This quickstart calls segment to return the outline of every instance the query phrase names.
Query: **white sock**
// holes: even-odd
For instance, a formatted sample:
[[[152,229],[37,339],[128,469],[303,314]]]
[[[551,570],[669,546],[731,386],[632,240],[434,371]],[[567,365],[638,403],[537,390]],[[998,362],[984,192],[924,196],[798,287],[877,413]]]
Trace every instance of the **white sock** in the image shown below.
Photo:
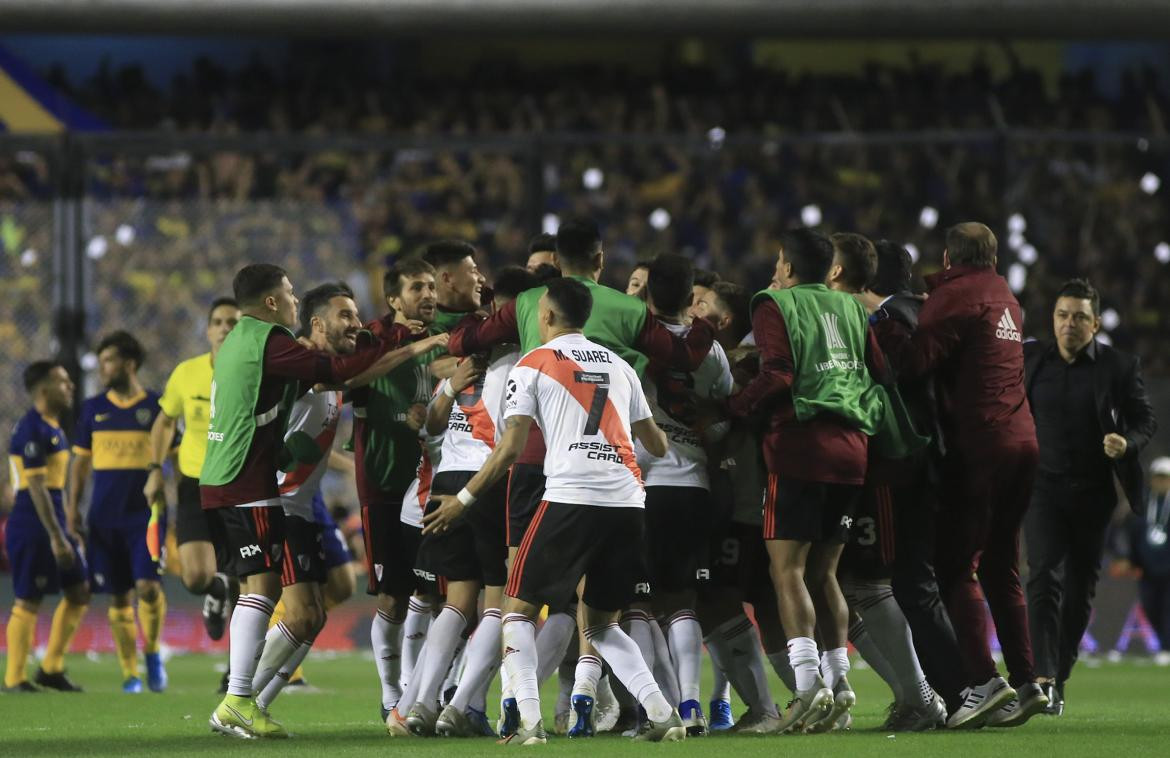
[[[622,683],[644,708],[650,721],[659,723],[670,718],[674,708],[661,691],[634,641],[615,624],[586,629],[586,636]]]
[[[401,696],[401,653],[403,624],[392,621],[390,616],[380,609],[375,613],[371,626],[371,642],[378,674],[381,683],[382,705],[388,710],[396,706]]]
[[[455,690],[465,668],[467,647],[469,640],[469,631],[465,629],[458,642],[446,674],[438,691],[439,699],[442,700],[446,693]]]
[[[841,647],[825,651],[821,657],[821,670],[827,686],[831,689],[835,687],[837,683],[847,675],[850,669],[850,665],[847,648]]]
[[[428,657],[428,652],[425,645],[417,659],[416,666],[419,676],[412,676],[403,688],[402,695],[399,700],[399,705],[404,706],[399,711],[399,715],[404,718],[408,715],[409,711],[418,700],[419,689],[422,681],[421,673]]]
[[[265,596],[258,594],[240,595],[232,615],[229,630],[229,694],[251,698],[253,692],[252,684],[264,645],[268,624],[274,610],[274,603]]]
[[[766,655],[774,670],[785,686],[791,693],[795,694],[796,690],[796,681],[795,674],[791,667],[787,651],[773,652]]]
[[[282,665],[256,698],[257,704],[267,709],[280,693],[288,684],[291,676],[307,657],[313,645],[313,639],[303,643]]]
[[[586,695],[596,700],[598,683],[602,674],[601,660],[592,655],[584,655],[579,658],[575,668],[574,681],[571,696]]]
[[[700,625],[692,610],[682,610],[671,616],[666,623],[666,630],[671,658],[674,663],[679,686],[679,702],[699,701],[702,658],[702,633]]]
[[[925,706],[933,701],[933,694],[928,688],[925,694],[931,699],[923,701],[925,677],[915,650],[911,631],[904,615],[894,596],[890,585],[870,582],[849,582],[844,587],[849,604],[860,615],[867,631],[888,664],[902,696],[899,701]]]
[[[805,637],[799,637],[788,640],[788,655],[790,665],[794,672],[798,692],[803,692],[812,688],[816,682],[818,674],[818,654],[815,640]]]
[[[259,692],[264,689],[280,669],[302,646],[305,642],[293,636],[283,622],[279,622],[267,631],[263,652],[252,681],[252,692]]]
[[[504,649],[503,664],[508,673],[509,684],[515,695],[520,713],[522,726],[526,729],[533,729],[541,720],[539,689],[536,674],[535,626],[532,620],[521,614],[512,613],[504,617],[502,627],[502,636]]]
[[[472,705],[475,695],[482,690],[486,689],[486,685],[499,668],[501,659],[501,613],[499,609],[492,608],[484,611],[477,627],[466,647],[464,669],[455,693],[450,704],[462,712]]]
[[[649,625],[654,644],[655,658],[653,672],[663,694],[672,705],[676,706],[681,702],[679,681],[666,639],[661,628],[655,619]]]
[[[651,631],[651,622],[648,614],[640,610],[629,610],[621,617],[621,625],[623,630],[636,644],[647,666],[653,671],[656,659],[653,635]]]
[[[564,656],[573,636],[577,632],[575,616],[568,613],[556,613],[548,616],[536,637],[538,664],[537,676],[539,682],[543,684],[557,669]]]
[[[407,684],[411,679],[424,644],[428,628],[433,618],[431,604],[412,596],[408,605],[407,615],[402,627],[400,688],[405,690]]]
[[[881,649],[873,638],[859,615],[855,614],[849,629],[848,638],[863,659],[879,676],[890,688],[896,702],[905,703],[905,695],[893,666],[885,657]]]
[[[434,708],[439,698],[441,688],[462,639],[462,635],[468,623],[462,612],[452,606],[445,606],[431,626],[425,643],[426,659],[418,664],[414,677],[419,680],[418,694],[413,703],[406,703],[408,709],[420,704],[427,708]]]
[[[502,658],[499,670],[501,685],[501,701],[514,698],[514,694],[512,690],[506,668],[502,664]],[[502,621],[501,623],[501,641],[502,639]]]
[[[571,706],[571,697],[575,683],[575,678],[576,662],[562,662],[558,668],[558,697],[555,706],[554,713],[561,713],[568,712]]]
[[[775,714],[776,708],[764,666],[763,653],[756,627],[746,615],[742,615],[723,624],[714,631],[724,639],[728,652],[729,668],[733,681],[737,681],[744,689],[754,694],[754,700],[748,700],[745,696],[745,702],[756,711],[769,715]]]

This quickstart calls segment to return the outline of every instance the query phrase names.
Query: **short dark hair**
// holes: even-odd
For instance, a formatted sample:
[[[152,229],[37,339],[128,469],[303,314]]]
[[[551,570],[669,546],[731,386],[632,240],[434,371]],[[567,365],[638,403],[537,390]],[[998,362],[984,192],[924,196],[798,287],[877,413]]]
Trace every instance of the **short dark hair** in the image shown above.
[[[600,230],[596,222],[586,217],[574,217],[564,221],[559,225],[556,237],[556,250],[558,258],[576,268],[583,268],[589,265],[591,258],[601,250],[601,237]]]
[[[1086,299],[1090,301],[1092,311],[1095,317],[1100,317],[1100,297],[1098,292],[1086,278],[1075,278],[1066,281],[1062,284],[1057,294],[1057,300],[1061,297],[1069,297],[1079,299]]]
[[[547,285],[547,296],[557,312],[564,320],[567,327],[577,329],[583,329],[590,315],[593,303],[592,295],[587,287],[576,279],[564,277],[550,280]]]
[[[140,342],[128,332],[123,330],[117,330],[105,336],[99,343],[96,351],[99,355],[105,350],[112,347],[116,349],[118,354],[123,360],[133,360],[138,368],[142,367],[145,357],[145,352]]]
[[[435,268],[425,260],[417,256],[396,261],[386,272],[383,277],[383,292],[388,297],[396,297],[401,294],[402,280],[406,278],[412,278],[427,274],[435,275]]]
[[[786,262],[791,265],[793,275],[803,284],[823,284],[833,264],[833,245],[827,237],[807,228],[795,228],[782,233],[779,240]]]
[[[233,292],[235,300],[242,306],[259,305],[264,295],[281,285],[281,281],[286,275],[286,271],[278,265],[266,263],[253,263],[245,266],[238,271],[233,280]]]
[[[61,362],[54,360],[39,360],[28,365],[23,372],[23,382],[26,390],[31,393],[44,381],[48,378],[49,374],[57,367],[64,367]]]
[[[908,251],[900,244],[887,240],[879,240],[874,245],[876,257],[876,270],[868,288],[875,293],[887,296],[911,290],[913,261]]]
[[[429,243],[425,248],[422,254],[422,259],[437,269],[458,264],[468,257],[475,257],[475,248],[467,242],[460,240],[448,239]]]
[[[853,291],[859,292],[867,287],[875,275],[877,266],[876,253],[873,243],[862,235],[854,233],[836,233],[830,237],[834,250],[835,260],[841,264],[843,271],[843,284]]]
[[[733,321],[732,333],[737,341],[742,339],[746,334],[752,330],[750,310],[751,296],[744,287],[729,281],[718,281],[710,289],[732,315]]]
[[[704,269],[693,268],[693,285],[705,287],[709,289],[716,283],[722,280],[720,276],[717,272]]]
[[[658,256],[650,262],[646,287],[650,298],[656,309],[668,315],[673,315],[682,311],[690,304],[695,280],[695,271],[689,259],[681,255],[665,253]]]
[[[561,278],[563,275],[559,268],[552,264],[548,263],[544,263],[539,265],[532,273],[542,285],[551,279]]]
[[[354,297],[353,290],[345,283],[340,281],[324,283],[306,292],[301,299],[299,316],[302,335],[308,336],[311,332],[311,324],[312,318],[320,314],[334,297]]]
[[[557,239],[555,235],[547,233],[541,233],[532,238],[528,246],[528,255],[540,252],[551,252],[555,253],[557,249],[556,247]]]
[[[951,227],[946,231],[945,244],[951,265],[962,264],[980,267],[993,267],[996,261],[997,241],[993,232],[986,225],[976,222],[964,222]]]
[[[211,304],[208,310],[208,321],[210,322],[215,310],[221,307],[228,306],[239,310],[239,304],[235,298],[224,296],[215,299]]]
[[[540,282],[537,276],[522,266],[511,265],[504,267],[497,272],[494,279],[492,291],[495,297],[503,297],[514,300],[520,293],[538,286]]]

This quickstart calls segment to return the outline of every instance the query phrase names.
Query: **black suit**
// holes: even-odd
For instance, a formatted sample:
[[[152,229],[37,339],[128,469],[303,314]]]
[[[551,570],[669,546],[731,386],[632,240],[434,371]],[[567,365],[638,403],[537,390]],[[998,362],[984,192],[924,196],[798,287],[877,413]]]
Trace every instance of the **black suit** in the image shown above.
[[[1143,501],[1143,470],[1138,456],[1157,428],[1141,376],[1138,359],[1095,341],[1071,364],[1066,364],[1051,341],[1024,344],[1026,385],[1041,444],[1041,462],[1025,524],[1029,571],[1027,584],[1028,608],[1037,675],[1062,683],[1069,677],[1088,623],[1103,552],[1106,528],[1116,504],[1113,474],[1118,478],[1132,507],[1139,508]],[[1121,434],[1128,441],[1124,457],[1112,461],[1104,455],[1103,440],[1109,433]]]

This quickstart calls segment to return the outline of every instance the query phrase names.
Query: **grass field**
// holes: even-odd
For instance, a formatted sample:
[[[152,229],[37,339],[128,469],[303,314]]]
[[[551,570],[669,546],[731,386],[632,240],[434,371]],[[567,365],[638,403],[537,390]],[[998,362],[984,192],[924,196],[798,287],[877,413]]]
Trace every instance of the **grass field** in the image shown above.
[[[307,676],[320,691],[282,696],[272,711],[296,736],[291,741],[245,742],[210,734],[206,721],[218,698],[212,691],[219,678],[216,658],[191,654],[170,660],[171,687],[166,694],[122,695],[116,661],[107,656],[93,662],[77,655],[68,662],[71,675],[87,689],[81,695],[51,694],[0,697],[0,756],[261,755],[334,757],[386,753],[405,756],[493,756],[504,749],[490,740],[390,739],[377,719],[378,693],[372,660],[358,655],[311,659]],[[1037,717],[1021,729],[972,732],[888,735],[877,731],[890,693],[871,671],[856,671],[850,676],[860,697],[852,733],[804,737],[713,736],[676,745],[642,745],[608,734],[585,743],[554,736],[546,747],[531,750],[556,754],[626,755],[665,752],[680,756],[715,755],[756,756],[790,754],[805,756],[995,756],[999,758],[1095,756],[1126,758],[1169,754],[1170,670],[1136,662],[1079,668],[1069,692],[1070,710],[1059,719]],[[546,724],[550,724],[556,684],[552,682],[545,692]]]

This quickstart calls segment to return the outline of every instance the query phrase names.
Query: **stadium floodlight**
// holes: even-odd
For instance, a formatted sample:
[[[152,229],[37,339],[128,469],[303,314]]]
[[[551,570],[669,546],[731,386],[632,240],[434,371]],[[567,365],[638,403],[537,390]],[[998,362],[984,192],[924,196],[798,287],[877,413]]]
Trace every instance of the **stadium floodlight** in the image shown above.
[[[907,243],[903,246],[914,263],[918,262],[920,255],[919,249],[912,243]]]
[[[1157,175],[1151,172],[1147,172],[1140,180],[1140,184],[1142,191],[1149,195],[1155,194],[1160,187],[1161,181]]]
[[[109,244],[106,238],[101,235],[97,235],[90,240],[86,248],[86,253],[89,258],[96,260],[101,259],[108,251]]]
[[[600,189],[604,181],[604,175],[601,169],[594,167],[590,167],[585,170],[582,177],[583,185],[586,189],[593,191]]]
[[[930,206],[926,206],[921,209],[919,220],[920,226],[926,229],[933,229],[937,225],[939,218],[938,210]]]
[[[1008,270],[1008,283],[1013,293],[1020,293],[1024,289],[1027,279],[1027,268],[1023,265],[1019,263],[1013,263]]]
[[[1159,243],[1155,246],[1154,253],[1156,259],[1163,264],[1170,263],[1170,244],[1164,241]]]
[[[1036,248],[1030,244],[1024,244],[1017,252],[1018,261],[1028,266],[1032,265],[1038,260],[1038,254]]]
[[[1099,332],[1095,335],[1095,339],[1103,344],[1111,346],[1113,343],[1112,339],[1108,333],[1103,332]]]
[[[120,224],[115,232],[115,238],[119,245],[125,247],[130,245],[134,242],[136,235],[134,227],[128,224]]]
[[[721,126],[715,126],[708,131],[706,136],[709,144],[712,149],[720,149],[722,146],[726,138],[726,132]]]
[[[87,352],[81,356],[80,361],[81,368],[86,371],[94,371],[98,366],[98,358],[96,354],[92,352]]]
[[[542,229],[543,233],[555,235],[559,228],[559,218],[556,214],[548,213],[543,216],[542,223]]]
[[[1141,152],[1147,152],[1149,149],[1149,140],[1145,138],[1139,138],[1137,141],[1137,149]]]
[[[21,253],[20,260],[21,265],[25,267],[30,267],[36,264],[38,258],[38,254],[36,250],[32,248],[28,248]]]
[[[1101,313],[1102,327],[1107,331],[1113,331],[1120,325],[1121,321],[1120,316],[1116,310],[1112,308],[1109,308]]]
[[[820,225],[822,221],[822,212],[818,205],[814,204],[805,205],[801,210],[801,219],[804,226],[809,227],[815,227]]]
[[[1017,232],[1013,232],[1009,234],[1008,245],[1010,249],[1018,251],[1021,248],[1026,244],[1026,237],[1021,233]]]
[[[1015,234],[1022,234],[1026,231],[1027,225],[1026,221],[1022,214],[1018,213],[1014,213],[1009,217],[1008,224],[1009,232]]]
[[[671,220],[669,212],[662,208],[657,208],[649,215],[649,222],[652,228],[661,231],[669,227]]]

